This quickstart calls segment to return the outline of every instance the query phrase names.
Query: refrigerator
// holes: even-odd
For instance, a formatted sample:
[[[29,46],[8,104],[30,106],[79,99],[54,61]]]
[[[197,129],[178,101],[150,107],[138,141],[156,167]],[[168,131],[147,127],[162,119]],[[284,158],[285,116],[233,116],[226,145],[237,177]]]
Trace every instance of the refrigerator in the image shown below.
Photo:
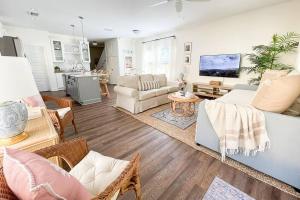
[[[3,36],[4,37],[0,37],[0,56],[6,56],[23,57],[24,55],[23,49],[22,47],[21,40],[18,38],[17,37]]]

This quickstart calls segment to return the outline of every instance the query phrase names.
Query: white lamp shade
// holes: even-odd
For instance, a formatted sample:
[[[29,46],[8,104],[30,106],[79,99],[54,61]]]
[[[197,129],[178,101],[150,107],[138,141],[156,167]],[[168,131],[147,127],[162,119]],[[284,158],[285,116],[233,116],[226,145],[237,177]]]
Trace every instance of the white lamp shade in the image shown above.
[[[0,102],[11,101],[17,101],[22,99],[28,97],[34,96],[39,94],[32,72],[30,64],[26,58],[18,57],[12,57],[0,56]]]

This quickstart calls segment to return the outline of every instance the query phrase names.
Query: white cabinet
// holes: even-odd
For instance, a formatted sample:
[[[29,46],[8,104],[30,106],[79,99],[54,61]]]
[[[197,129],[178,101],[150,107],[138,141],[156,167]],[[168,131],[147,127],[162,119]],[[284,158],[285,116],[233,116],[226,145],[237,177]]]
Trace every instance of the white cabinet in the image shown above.
[[[64,62],[64,52],[63,45],[62,41],[56,40],[51,40],[51,44],[52,48],[53,58],[54,62]]]
[[[58,90],[64,90],[65,88],[64,73],[56,73],[56,78],[57,86]]]

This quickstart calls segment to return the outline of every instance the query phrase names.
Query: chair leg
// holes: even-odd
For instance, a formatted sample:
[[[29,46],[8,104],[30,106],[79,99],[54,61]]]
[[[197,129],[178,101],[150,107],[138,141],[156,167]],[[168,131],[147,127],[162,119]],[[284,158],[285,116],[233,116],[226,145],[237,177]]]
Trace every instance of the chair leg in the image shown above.
[[[135,182],[136,182],[134,186],[134,190],[136,195],[136,199],[139,200],[143,199],[142,198],[141,186],[140,177],[138,174],[135,179],[136,179]]]
[[[78,132],[74,119],[72,120],[72,124],[74,128],[76,134],[78,134]]]
[[[134,182],[134,188],[133,188],[135,192],[136,200],[141,200],[142,198],[141,183],[139,171],[140,169],[140,166],[138,162],[135,169],[134,168],[134,173],[132,179],[133,184]]]
[[[106,96],[109,98],[111,98],[108,88],[107,84],[105,84]]]
[[[59,132],[60,132],[59,136],[60,140],[60,142],[64,142],[65,141],[64,136],[64,129],[62,128],[60,128]]]

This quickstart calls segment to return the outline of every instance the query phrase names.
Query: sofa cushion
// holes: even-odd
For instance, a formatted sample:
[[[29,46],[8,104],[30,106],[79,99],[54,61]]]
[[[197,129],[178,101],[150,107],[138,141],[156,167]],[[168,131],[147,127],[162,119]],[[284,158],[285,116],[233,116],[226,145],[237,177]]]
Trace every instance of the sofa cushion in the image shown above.
[[[156,95],[156,90],[149,90],[147,91],[139,91],[139,100],[144,100],[155,97]]]
[[[158,96],[169,93],[169,87],[162,87],[160,88],[155,90],[156,92],[156,96]]]
[[[63,117],[72,109],[69,107],[65,107],[67,108],[62,108],[55,110],[57,111],[60,118],[61,119],[65,118]]]
[[[138,89],[139,80],[139,76],[137,75],[128,75],[124,76],[120,76],[118,80],[118,85],[120,86],[136,89]]]
[[[262,76],[261,82],[268,80],[273,80],[278,78],[283,77],[287,75],[289,71],[287,70],[273,70],[267,69],[269,70],[266,70]]]
[[[66,199],[73,200],[80,199],[84,200],[91,199],[92,195],[81,185],[77,179],[72,176],[67,172],[61,168],[52,163],[48,160],[36,154],[28,152],[15,149],[4,149],[3,170],[5,178],[9,187],[13,192],[19,199]]]
[[[178,86],[165,86],[167,87],[164,87],[168,89],[168,93],[176,92],[180,89],[179,88]]]
[[[153,79],[156,80],[158,80],[160,85],[160,87],[161,87],[167,86],[167,78],[165,74],[155,74],[157,75],[153,75]]]
[[[300,75],[290,75],[292,76],[287,76],[272,80],[267,80],[261,83],[258,90],[256,95],[252,102],[252,105],[257,108],[265,111],[281,113],[287,110],[295,101],[300,94]]]
[[[153,81],[154,79],[153,80],[153,75],[149,74],[142,74],[144,75],[139,75],[139,79],[141,82],[148,81]]]
[[[129,163],[128,161],[120,160],[109,157],[104,156],[99,153],[92,151],[90,151],[75,167],[71,169],[70,174],[78,179],[81,184],[85,186],[85,187],[91,194],[95,196],[106,189],[106,187],[110,185],[119,176]],[[114,200],[117,196],[117,193],[113,198]]]

